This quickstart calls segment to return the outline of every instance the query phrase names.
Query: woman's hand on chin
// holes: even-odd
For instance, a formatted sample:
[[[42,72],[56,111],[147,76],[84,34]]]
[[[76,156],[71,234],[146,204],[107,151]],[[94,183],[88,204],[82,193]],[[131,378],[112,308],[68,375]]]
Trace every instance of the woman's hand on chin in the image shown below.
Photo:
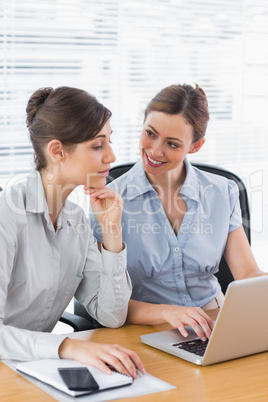
[[[85,193],[90,195],[90,201],[93,212],[96,218],[100,225],[109,229],[115,229],[118,224],[121,226],[121,221],[123,206],[123,200],[119,194],[115,191],[106,187],[100,189],[96,189],[90,188],[85,190]]]

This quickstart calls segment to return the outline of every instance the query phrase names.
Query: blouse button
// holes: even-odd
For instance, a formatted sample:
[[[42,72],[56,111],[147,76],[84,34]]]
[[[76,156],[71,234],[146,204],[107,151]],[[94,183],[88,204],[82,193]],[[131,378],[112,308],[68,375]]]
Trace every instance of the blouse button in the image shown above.
[[[175,247],[174,251],[175,249],[175,252],[177,252],[179,251],[179,247]]]

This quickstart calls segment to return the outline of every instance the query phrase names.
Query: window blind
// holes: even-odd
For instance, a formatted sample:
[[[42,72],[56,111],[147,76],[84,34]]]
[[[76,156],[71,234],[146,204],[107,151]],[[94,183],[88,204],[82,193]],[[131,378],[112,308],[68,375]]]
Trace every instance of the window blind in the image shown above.
[[[87,89],[112,110],[113,144],[118,163],[134,161],[138,158],[138,145],[143,119],[143,111],[150,98],[163,87],[172,83],[198,83],[205,91],[208,97],[210,113],[206,144],[200,152],[191,156],[191,160],[216,164],[234,171],[243,178],[248,188],[254,212],[253,229],[257,238],[268,238],[268,218],[265,214],[264,205],[268,205],[267,184],[268,163],[266,153],[268,142],[266,116],[268,109],[268,3],[261,0],[204,0],[97,0],[44,0],[1,0],[0,8],[0,185],[12,175],[28,171],[32,166],[32,152],[25,123],[25,107],[30,94],[39,87],[67,85]]]

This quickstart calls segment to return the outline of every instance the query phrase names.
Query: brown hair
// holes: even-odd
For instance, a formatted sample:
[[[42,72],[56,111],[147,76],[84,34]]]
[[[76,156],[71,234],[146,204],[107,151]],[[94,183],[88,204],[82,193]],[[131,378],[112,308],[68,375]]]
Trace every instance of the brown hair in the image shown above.
[[[195,143],[201,138],[205,136],[207,125],[209,119],[208,102],[205,93],[197,84],[195,88],[189,85],[184,84],[182,85],[172,85],[163,89],[150,101],[145,111],[144,122],[150,112],[155,111],[173,115],[178,114],[182,114],[186,120],[193,128],[193,142]]]
[[[55,89],[51,88],[43,88],[39,89],[33,93],[28,102],[26,109],[27,117],[26,122],[29,130],[31,142],[34,150],[36,168],[39,172],[48,165],[44,153],[44,146],[53,139],[58,139],[70,151],[75,148],[76,144],[91,140],[96,136],[111,116],[111,112],[98,101],[95,97],[83,90],[64,86]]]

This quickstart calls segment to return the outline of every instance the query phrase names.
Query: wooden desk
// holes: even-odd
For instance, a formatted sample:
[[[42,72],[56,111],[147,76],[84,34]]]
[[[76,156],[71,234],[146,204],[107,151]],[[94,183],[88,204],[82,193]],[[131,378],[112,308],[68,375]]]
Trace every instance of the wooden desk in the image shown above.
[[[268,401],[268,352],[206,367],[200,367],[148,346],[140,343],[139,335],[169,329],[169,324],[155,326],[126,325],[118,329],[100,329],[73,334],[75,337],[81,338],[86,337],[92,341],[106,343],[116,343],[136,351],[142,359],[148,372],[153,375],[176,386],[177,389],[129,399],[122,399],[119,401],[160,402],[170,402],[183,401],[196,402],[211,401],[215,402],[232,401],[247,401],[251,402]],[[53,401],[54,399],[2,363],[0,363],[0,400],[10,402],[39,401]],[[218,311],[214,310],[209,313],[214,320]]]

